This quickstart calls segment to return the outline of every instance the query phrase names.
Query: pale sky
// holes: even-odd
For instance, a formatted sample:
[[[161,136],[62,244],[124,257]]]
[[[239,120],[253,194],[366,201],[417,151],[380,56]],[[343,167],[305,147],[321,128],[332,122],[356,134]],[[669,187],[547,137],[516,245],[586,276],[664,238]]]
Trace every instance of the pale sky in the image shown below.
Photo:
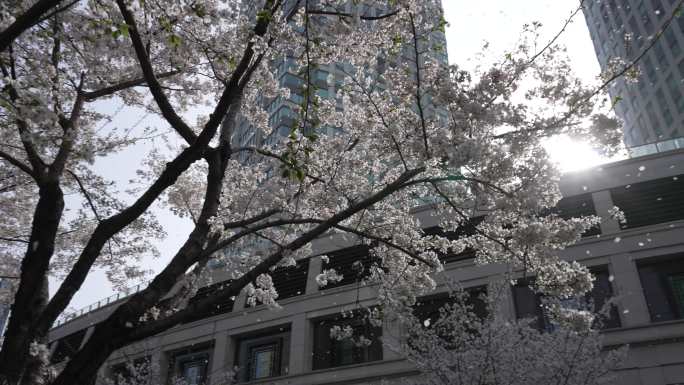
[[[443,0],[445,15],[449,25],[446,32],[450,62],[472,70],[478,60],[484,40],[490,43],[484,60],[492,61],[501,57],[514,46],[524,23],[542,21],[542,41],[546,41],[559,32],[562,25],[578,5],[579,1],[569,0],[489,0],[483,1],[461,0]],[[567,46],[569,55],[578,75],[588,81],[594,80],[600,71],[582,12],[580,12],[564,33],[559,42]],[[97,161],[96,168],[125,187],[129,180],[134,178],[144,154],[153,147],[163,145],[160,141],[149,141],[132,150]],[[159,259],[147,259],[145,265],[156,272],[160,271],[186,238],[191,229],[190,221],[178,219],[163,209],[156,206],[154,210],[168,233],[166,240],[156,243],[162,255]],[[80,309],[106,297],[114,292],[102,272],[94,272],[88,277],[70,305],[70,309]],[[574,160],[574,167],[586,167],[601,161],[600,157],[581,145],[574,146],[568,151],[568,140],[556,141],[549,144],[549,148],[558,154],[558,160],[567,164]],[[118,114],[112,125],[124,129],[129,128],[141,119],[142,115],[139,111],[127,109]],[[162,123],[158,118],[146,117],[139,123],[140,127]],[[576,161],[578,152],[586,162],[578,165]],[[50,288],[55,291],[55,281]]]

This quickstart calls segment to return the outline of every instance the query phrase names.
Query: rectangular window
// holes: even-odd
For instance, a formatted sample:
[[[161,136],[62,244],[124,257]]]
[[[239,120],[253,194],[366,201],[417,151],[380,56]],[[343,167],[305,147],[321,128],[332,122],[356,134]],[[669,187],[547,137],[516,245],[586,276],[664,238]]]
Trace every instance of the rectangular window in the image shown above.
[[[593,268],[590,269],[595,278],[593,282],[594,286],[591,292],[586,295],[585,300],[589,308],[596,312],[600,312],[608,300],[613,297],[612,280],[607,267]],[[616,328],[621,326],[621,323],[617,307],[611,304],[608,310],[607,314],[600,314],[598,320],[600,328]]]
[[[555,327],[544,308],[542,301],[543,297],[540,293],[536,293],[529,287],[533,280],[534,279],[521,280],[513,288],[514,303],[517,319],[528,318],[534,319],[530,325],[539,330],[552,331]],[[612,286],[610,276],[606,268],[592,268],[591,271],[594,276],[594,286],[592,290],[583,297],[564,300],[565,306],[572,308],[591,311],[595,313],[599,313],[608,300],[613,296]],[[615,328],[621,326],[618,312],[616,307],[612,305],[608,310],[608,314],[598,314],[595,326],[602,328]]]
[[[520,319],[525,318],[529,318],[533,320],[530,325],[539,330],[545,330],[550,331],[552,328],[551,322],[546,315],[543,309],[542,302],[542,297],[540,294],[536,293],[529,287],[530,281],[521,280],[520,282],[513,287],[513,296],[516,314],[516,318]]]
[[[684,202],[681,198],[684,194],[684,175],[657,179],[614,188],[610,190],[611,196],[614,204],[622,209],[626,217],[626,223],[620,225],[622,229],[633,228],[684,219]]]
[[[652,322],[657,322],[666,321],[684,318],[684,254],[678,254],[667,259],[656,262],[650,262],[646,261],[638,266],[639,275]]]
[[[659,70],[664,71],[668,68],[668,63],[667,56],[663,47],[662,39],[658,39],[653,48],[657,64],[659,66]]]
[[[295,266],[281,266],[269,273],[272,279],[275,288],[278,294],[278,301],[296,296],[305,294],[308,273],[309,259],[298,260]],[[257,305],[261,304],[261,302],[257,300]]]
[[[107,384],[116,385],[127,385],[132,384],[141,385],[154,384],[156,379],[151,366],[150,357],[143,357],[115,365],[111,368]]]
[[[612,30],[612,26],[610,22],[610,18],[608,12],[608,10],[605,3],[601,3],[600,8],[599,10],[604,23],[607,27],[609,34]]]
[[[679,79],[672,74],[670,74],[666,79],[666,83],[669,90],[670,95],[672,99],[675,103],[679,112],[684,112],[684,97],[682,94],[681,89],[682,85]]]
[[[67,336],[62,338],[56,342],[57,345],[51,357],[51,363],[58,363],[63,361],[73,356],[79,350],[82,343],[87,329],[82,329]]]
[[[655,110],[650,102],[646,105],[646,109],[650,122],[651,122],[651,126],[656,136],[656,138],[660,138],[662,134],[662,127],[659,119]]]
[[[677,40],[676,35],[673,29],[669,28],[667,28],[664,33],[664,36],[670,51],[672,52],[673,57],[677,57],[678,56],[681,49],[680,45]]]
[[[271,328],[237,338],[238,347],[236,352],[237,356],[235,361],[238,367],[237,380],[240,382],[246,382],[288,374],[290,336],[290,325]]]
[[[651,56],[646,55],[642,58],[643,62],[643,66],[650,82],[653,83],[657,82],[657,74],[655,66],[652,61],[650,57]]]
[[[592,196],[590,193],[565,197],[561,199],[553,209],[551,209],[551,213],[557,214],[562,218],[568,220],[572,218],[578,218],[584,216],[596,215],[596,212]],[[582,237],[594,236],[601,234],[600,226],[596,225],[582,233]]]
[[[652,10],[653,14],[656,19],[661,19],[664,15],[664,8],[662,4],[661,0],[650,0]]]
[[[448,304],[454,303],[457,299],[446,293],[439,294],[418,298],[413,312],[416,317],[427,326],[433,324],[440,316],[440,309]],[[487,318],[488,313],[487,304],[484,297],[487,293],[487,286],[479,286],[470,288],[464,289],[465,293],[464,304],[469,307],[471,311],[481,319]]]
[[[221,314],[229,313],[233,310],[234,297],[220,298],[209,310],[202,312],[197,312],[185,322],[190,322]],[[193,304],[205,298],[212,296],[217,291],[225,287],[230,284],[230,280],[226,280],[211,285],[200,287],[195,295],[189,300],[189,304]]]
[[[451,240],[455,240],[465,236],[471,236],[476,234],[476,226],[481,223],[484,218],[484,216],[469,218],[467,222],[459,227],[454,231],[445,232],[437,226],[424,229],[425,235],[439,235]],[[474,258],[476,252],[473,248],[468,248],[459,253],[449,252],[445,254],[440,252],[439,255],[440,261],[444,264],[466,259]]]
[[[647,34],[649,35],[653,34],[654,30],[654,26],[649,16],[649,11],[643,1],[639,3],[637,10],[640,15],[642,23]]]
[[[370,274],[370,268],[375,264],[380,262],[377,257],[371,256],[367,245],[358,245],[328,253],[329,262],[323,264],[322,269],[333,269],[344,278],[338,282],[330,283],[323,288],[327,289],[342,286],[354,283],[359,283]]]
[[[382,345],[380,339],[382,335],[382,328],[370,325],[368,321],[360,317],[350,318],[345,318],[338,314],[335,317],[314,321],[314,335],[313,368],[315,370],[374,361],[382,360]],[[336,326],[344,329],[348,327],[352,329],[353,340],[349,339],[338,340],[331,337],[331,329]],[[371,344],[364,344],[358,343],[362,338],[369,340]]]
[[[633,34],[633,41],[635,41],[638,49],[639,48],[640,48],[643,43],[643,39],[642,39],[639,25],[634,16],[632,16],[628,22],[631,30]]]
[[[182,380],[187,385],[203,385],[208,383],[208,377],[211,353],[213,349],[213,344],[204,344],[199,346],[180,350],[172,353],[170,362],[171,366],[171,376],[172,380]]]

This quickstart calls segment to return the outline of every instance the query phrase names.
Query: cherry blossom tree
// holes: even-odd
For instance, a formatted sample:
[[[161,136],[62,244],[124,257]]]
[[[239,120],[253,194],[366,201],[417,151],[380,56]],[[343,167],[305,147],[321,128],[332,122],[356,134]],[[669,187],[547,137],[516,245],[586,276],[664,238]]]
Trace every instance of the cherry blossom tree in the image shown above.
[[[575,78],[560,46],[535,42],[537,23],[527,27],[518,46],[490,68],[469,72],[435,59],[444,49],[431,38],[445,29],[439,1],[371,0],[361,2],[341,0],[177,1],[16,1],[0,4],[0,200],[4,215],[0,247],[2,276],[13,280],[13,290],[3,299],[13,306],[0,356],[0,380],[10,384],[89,384],[112,351],[187,321],[199,311],[209,309],[220,298],[234,296],[246,287],[257,300],[277,307],[277,293],[268,274],[275,265],[287,265],[310,253],[310,241],[331,232],[347,233],[372,246],[380,261],[368,280],[378,285],[380,301],[389,304],[404,303],[435,289],[432,274],[442,269],[438,253],[475,248],[478,263],[504,263],[537,276],[541,290],[580,293],[592,288],[587,269],[558,259],[557,251],[575,242],[596,218],[568,219],[542,214],[559,199],[558,175],[541,146],[542,138],[562,133],[580,135],[609,150],[620,140],[617,122],[597,112],[602,85],[585,85]],[[47,333],[93,269],[103,268],[116,283],[140,276],[139,258],[154,252],[149,240],[163,236],[163,228],[149,212],[154,202],[165,202],[178,214],[191,218],[195,225],[185,241],[145,289],[127,298],[106,320],[96,325],[90,338],[54,378],[46,379],[44,353]],[[118,189],[92,166],[96,159],[129,149],[140,139],[125,130],[100,129],[116,113],[99,110],[94,103],[102,100],[143,108],[160,117],[167,126],[156,128],[183,143],[170,154],[155,154],[141,173],[142,186],[129,204]],[[230,140],[240,119],[245,119],[267,136],[271,130],[263,101],[290,95],[272,76],[271,64],[285,56],[293,58],[304,85],[295,123],[277,145],[235,147]],[[453,231],[476,215],[487,214],[474,235],[456,240],[425,235],[410,209],[428,203],[445,231]],[[313,74],[317,65],[342,62],[350,65],[333,100],[317,97]],[[211,259],[218,259],[233,279],[214,294],[187,305]],[[191,124],[188,117],[200,107],[212,111]],[[48,276],[58,276],[60,284],[49,296]],[[81,196],[78,205],[67,207],[64,194]],[[336,272],[328,271],[325,280],[336,279]],[[320,134],[332,126],[338,134]]]
[[[558,314],[548,313],[554,321],[552,331],[541,331],[532,326],[529,319],[508,320],[500,308],[505,302],[508,285],[499,285],[487,295],[483,294],[481,300],[486,303],[488,314],[484,316],[475,314],[472,304],[468,304],[468,293],[457,289],[450,292],[450,299],[431,317],[421,317],[414,314],[414,308],[395,308],[395,314],[400,320],[408,337],[401,339],[399,344],[391,345],[394,350],[407,357],[423,373],[415,378],[406,379],[402,383],[440,385],[499,384],[610,384],[617,378],[614,370],[618,369],[627,352],[625,347],[605,350],[599,330],[584,322],[577,323]],[[586,311],[592,316],[594,311]]]

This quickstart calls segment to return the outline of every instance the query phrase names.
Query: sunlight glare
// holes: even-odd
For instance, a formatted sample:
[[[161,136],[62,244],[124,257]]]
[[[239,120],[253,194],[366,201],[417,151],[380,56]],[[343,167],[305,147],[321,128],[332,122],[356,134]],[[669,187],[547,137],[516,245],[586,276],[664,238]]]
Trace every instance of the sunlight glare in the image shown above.
[[[587,143],[573,139],[565,135],[558,135],[546,140],[544,146],[552,161],[556,163],[562,172],[569,172],[576,171],[593,167],[608,161],[608,159],[602,156],[594,150]]]

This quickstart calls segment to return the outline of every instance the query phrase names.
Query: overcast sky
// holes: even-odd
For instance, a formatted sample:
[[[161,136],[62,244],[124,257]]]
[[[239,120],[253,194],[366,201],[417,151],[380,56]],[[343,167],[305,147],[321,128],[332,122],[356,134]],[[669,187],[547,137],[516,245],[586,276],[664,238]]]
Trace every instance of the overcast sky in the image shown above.
[[[445,15],[449,25],[446,32],[450,62],[469,69],[473,68],[479,56],[484,41],[490,43],[485,58],[491,61],[503,57],[504,53],[514,47],[524,23],[539,21],[543,22],[542,33],[543,41],[554,36],[578,5],[579,1],[569,0],[489,0],[483,1],[461,0],[443,0]],[[588,81],[594,80],[600,71],[582,12],[580,12],[569,26],[559,41],[566,46],[578,76]],[[96,168],[105,172],[108,177],[118,182],[123,191],[129,179],[133,179],[146,151],[163,143],[150,141],[132,151],[115,155],[97,162]],[[166,211],[157,207],[155,211],[168,234],[164,241],[157,244],[163,256],[159,259],[146,261],[146,267],[158,272],[178,249],[191,229],[191,223],[176,218]],[[70,309],[79,309],[111,295],[113,291],[102,272],[95,272],[88,277],[70,305]],[[143,115],[136,111],[125,109],[118,114],[112,125],[125,129],[137,124],[141,127],[149,125],[162,124],[160,120]],[[55,281],[50,288],[55,291]]]

